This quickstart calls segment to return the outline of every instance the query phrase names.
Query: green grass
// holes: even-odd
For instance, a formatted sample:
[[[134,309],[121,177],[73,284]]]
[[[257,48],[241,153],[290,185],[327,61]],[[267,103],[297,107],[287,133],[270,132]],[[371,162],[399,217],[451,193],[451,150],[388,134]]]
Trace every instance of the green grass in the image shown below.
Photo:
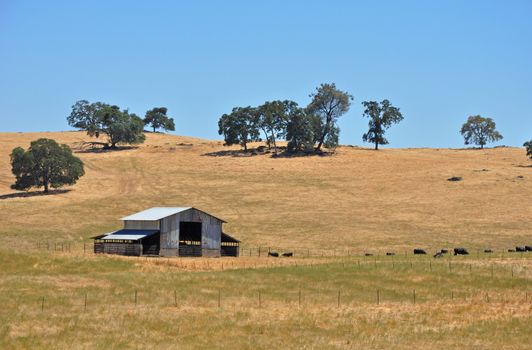
[[[483,348],[520,348],[532,330],[532,294],[527,296],[530,291],[530,257],[517,258],[491,258],[461,257],[436,261],[426,257],[327,258],[307,265],[236,269],[220,271],[185,271],[167,264],[164,259],[117,259],[105,256],[64,255],[57,253],[42,252],[29,254],[0,251],[0,344],[0,348],[175,348],[178,343],[180,348],[346,348],[354,347],[380,348],[392,343],[396,348],[408,348],[413,343],[421,345],[475,346]],[[377,289],[380,299],[377,305]]]

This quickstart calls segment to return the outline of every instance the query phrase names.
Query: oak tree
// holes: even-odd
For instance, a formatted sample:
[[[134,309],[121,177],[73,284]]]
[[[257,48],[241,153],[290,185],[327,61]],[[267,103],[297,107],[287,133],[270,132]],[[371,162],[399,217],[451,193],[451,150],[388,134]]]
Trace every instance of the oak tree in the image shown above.
[[[496,125],[494,121],[490,118],[485,118],[478,115],[470,116],[466,122],[462,126],[460,132],[464,138],[465,145],[474,144],[479,145],[482,150],[486,144],[491,142],[495,142],[499,140],[503,139],[503,137],[496,129]]]
[[[369,118],[369,128],[367,133],[363,134],[363,142],[373,143],[375,146],[375,150],[378,150],[378,146],[388,144],[388,140],[384,137],[386,130],[394,124],[398,123],[404,119],[399,109],[395,107],[386,99],[381,102],[371,101],[364,101],[362,103],[365,108],[362,116]]]
[[[55,188],[61,187],[65,185],[73,185],[80,177],[84,175],[84,168],[83,163],[79,158],[74,156],[70,148],[66,145],[59,145],[56,141],[51,139],[41,138],[31,143],[27,151],[20,147],[13,149],[11,156],[11,161],[12,171],[16,178],[16,182],[10,187],[19,190],[27,190],[33,187],[44,187],[44,192],[47,193],[50,187]]]

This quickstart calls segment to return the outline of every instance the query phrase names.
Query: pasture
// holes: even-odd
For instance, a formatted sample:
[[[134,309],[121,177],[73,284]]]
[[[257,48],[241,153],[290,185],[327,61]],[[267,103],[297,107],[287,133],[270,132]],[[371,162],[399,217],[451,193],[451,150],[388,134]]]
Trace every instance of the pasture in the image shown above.
[[[333,157],[271,158],[271,154],[247,155],[228,154],[220,142],[148,133],[146,143],[136,148],[102,153],[84,151],[78,146],[89,138],[78,132],[54,133],[0,133],[0,348],[262,348],[354,349],[359,348],[422,348],[436,345],[451,348],[526,349],[532,329],[532,253],[505,253],[508,248],[532,243],[532,169],[521,148],[502,148],[479,150],[433,149],[386,149],[378,152],[356,147],[340,147]],[[229,221],[224,230],[243,241],[244,253],[260,247],[296,251],[295,258],[252,257],[209,259],[143,259],[91,255],[82,249],[94,235],[120,228],[118,218],[150,206],[194,205]],[[30,193],[23,196],[8,188],[12,181],[8,154],[16,145],[25,147],[37,137],[49,137],[78,148],[87,173],[74,187],[46,196]],[[470,248],[470,256],[436,258],[411,255],[412,248],[422,248],[433,254],[437,249],[462,246]],[[60,251],[43,249],[43,245],[69,244],[73,249]],[[464,178],[458,182],[446,181],[454,175]],[[385,251],[397,251],[397,256],[384,256]],[[493,254],[481,253],[486,247],[494,250]],[[375,254],[364,258],[363,252]]]

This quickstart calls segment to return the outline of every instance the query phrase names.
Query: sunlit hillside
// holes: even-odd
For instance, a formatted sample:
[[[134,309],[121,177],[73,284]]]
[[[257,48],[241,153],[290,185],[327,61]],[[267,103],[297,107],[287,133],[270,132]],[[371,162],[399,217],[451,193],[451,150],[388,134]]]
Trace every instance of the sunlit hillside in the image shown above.
[[[195,206],[227,220],[225,230],[242,240],[244,246],[270,246],[304,248],[348,248],[356,250],[405,249],[415,246],[431,248],[459,245],[475,248],[503,249],[531,243],[532,211],[532,167],[523,150],[518,148],[472,149],[388,149],[377,151],[355,147],[339,147],[335,155],[289,158],[272,158],[270,154],[236,156],[224,151],[239,147],[224,147],[222,142],[185,137],[148,133],[146,143],[137,148],[108,152],[88,152],[80,145],[89,138],[83,132],[56,132],[52,133],[0,133],[0,232],[3,242],[19,246],[43,240],[81,242],[95,234],[119,228],[121,223],[118,219],[126,214],[152,206]],[[40,137],[53,138],[76,149],[76,154],[85,162],[86,174],[70,191],[44,196],[18,196],[9,186],[15,180],[10,170],[9,155],[14,146],[28,147],[30,141]],[[453,176],[463,177],[463,181],[451,182],[446,179]]]

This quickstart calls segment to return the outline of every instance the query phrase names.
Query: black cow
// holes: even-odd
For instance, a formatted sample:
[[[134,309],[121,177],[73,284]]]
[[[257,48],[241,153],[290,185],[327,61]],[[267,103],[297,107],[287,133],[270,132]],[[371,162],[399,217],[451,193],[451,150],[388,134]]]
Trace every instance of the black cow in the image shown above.
[[[442,249],[439,251],[443,254],[447,254],[449,251],[446,249]]]
[[[373,254],[371,253],[366,253],[363,255],[368,256],[373,256]]]
[[[513,249],[508,249],[508,252],[511,253],[515,252],[515,250]]]
[[[279,257],[279,253],[278,253],[274,251],[270,251],[272,252],[268,252],[268,256],[275,257]]]
[[[486,249],[485,248],[484,253],[492,253],[494,252],[490,249]]]
[[[455,257],[457,255],[469,255],[469,252],[464,248],[454,248],[454,253]]]
[[[414,249],[414,252],[413,250],[414,255],[425,255],[427,254],[425,250],[421,249]]]
[[[527,246],[529,245],[525,246],[525,250],[531,252],[532,252],[532,246]]]
[[[525,247],[520,246],[516,246],[516,252],[524,252],[526,251]]]
[[[393,256],[396,254],[393,252],[387,252],[386,255],[389,256]]]
[[[291,257],[293,256],[293,252],[286,252],[281,255],[284,257]]]
[[[438,252],[432,257],[437,258],[442,258],[444,254],[445,253],[439,252]]]

